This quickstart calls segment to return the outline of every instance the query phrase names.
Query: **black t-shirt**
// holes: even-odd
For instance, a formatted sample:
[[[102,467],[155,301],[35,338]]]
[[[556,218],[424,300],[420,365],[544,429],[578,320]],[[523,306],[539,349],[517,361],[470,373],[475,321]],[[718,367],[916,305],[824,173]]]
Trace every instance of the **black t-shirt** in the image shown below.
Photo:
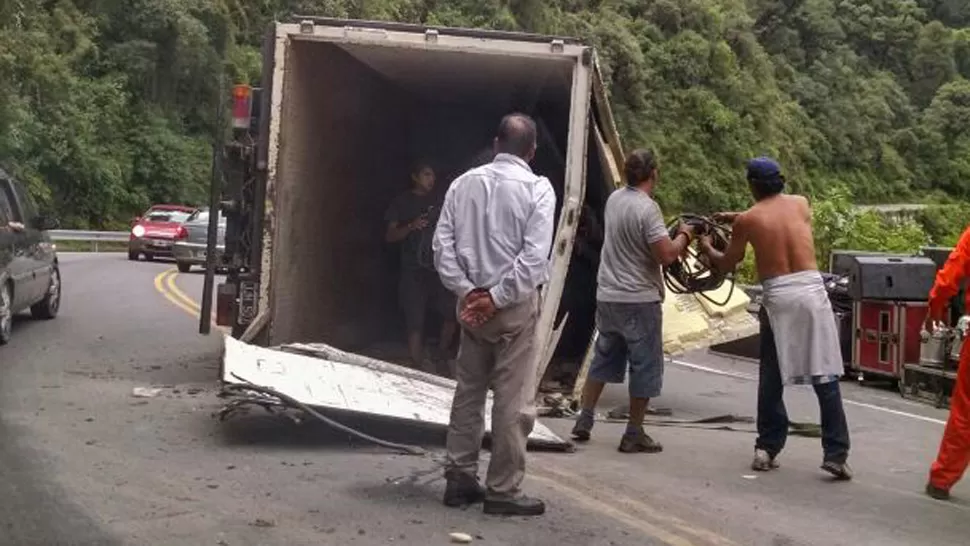
[[[440,207],[435,197],[431,195],[418,195],[409,191],[397,196],[391,203],[385,215],[385,223],[390,224],[395,222],[401,225],[407,224],[424,214],[428,213],[428,224],[424,229],[411,231],[400,244],[401,250],[401,264],[403,269],[412,269],[421,268],[434,269],[431,244],[434,231],[440,212]]]

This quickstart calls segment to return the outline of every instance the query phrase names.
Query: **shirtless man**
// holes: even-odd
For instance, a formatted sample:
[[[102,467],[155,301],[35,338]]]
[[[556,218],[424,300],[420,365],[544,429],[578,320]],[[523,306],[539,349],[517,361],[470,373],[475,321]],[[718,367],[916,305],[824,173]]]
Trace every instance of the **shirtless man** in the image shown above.
[[[720,213],[714,218],[732,224],[732,237],[728,248],[722,253],[713,248],[710,237],[701,237],[700,247],[714,268],[721,271],[730,271],[743,259],[748,243],[754,248],[758,276],[764,289],[762,307],[759,315],[761,344],[757,423],[758,433],[752,470],[767,471],[778,467],[776,459],[786,443],[789,423],[783,399],[784,384],[811,384],[817,396],[821,412],[822,442],[824,457],[821,468],[841,480],[850,480],[853,474],[847,462],[850,441],[838,380],[844,371],[835,319],[816,262],[809,203],[805,197],[783,194],[784,180],[778,164],[770,158],[756,158],[747,163],[747,179],[756,203],[744,213]]]

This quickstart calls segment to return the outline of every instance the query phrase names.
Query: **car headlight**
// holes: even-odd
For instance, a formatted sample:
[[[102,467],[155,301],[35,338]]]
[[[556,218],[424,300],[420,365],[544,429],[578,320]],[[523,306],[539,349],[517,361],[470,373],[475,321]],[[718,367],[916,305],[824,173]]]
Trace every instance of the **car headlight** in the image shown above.
[[[132,230],[132,234],[136,237],[143,237],[145,234],[145,228],[141,225],[135,225]]]

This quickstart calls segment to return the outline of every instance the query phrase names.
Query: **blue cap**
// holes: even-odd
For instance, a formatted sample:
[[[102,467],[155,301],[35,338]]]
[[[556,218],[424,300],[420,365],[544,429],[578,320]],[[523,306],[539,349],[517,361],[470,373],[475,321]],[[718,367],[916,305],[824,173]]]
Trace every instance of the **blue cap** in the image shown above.
[[[781,169],[779,165],[774,159],[765,156],[749,160],[747,167],[747,177],[750,179],[756,179],[765,180],[777,178],[781,175]]]

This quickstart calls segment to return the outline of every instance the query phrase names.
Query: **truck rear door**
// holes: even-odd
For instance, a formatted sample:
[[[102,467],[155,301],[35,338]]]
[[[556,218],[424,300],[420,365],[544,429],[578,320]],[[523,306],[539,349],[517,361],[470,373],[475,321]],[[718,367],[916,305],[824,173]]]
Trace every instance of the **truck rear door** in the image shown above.
[[[540,381],[553,356],[569,316],[563,316],[559,324],[554,324],[563,292],[584,199],[587,174],[587,143],[591,131],[604,172],[605,179],[616,184],[620,182],[618,167],[623,161],[623,153],[596,58],[591,49],[574,70],[572,105],[570,112],[570,127],[566,163],[567,180],[558,227],[554,239],[551,280],[544,288],[543,294],[555,297],[544,297],[542,313],[537,333],[541,342],[538,371]],[[594,331],[590,346],[596,335]]]

